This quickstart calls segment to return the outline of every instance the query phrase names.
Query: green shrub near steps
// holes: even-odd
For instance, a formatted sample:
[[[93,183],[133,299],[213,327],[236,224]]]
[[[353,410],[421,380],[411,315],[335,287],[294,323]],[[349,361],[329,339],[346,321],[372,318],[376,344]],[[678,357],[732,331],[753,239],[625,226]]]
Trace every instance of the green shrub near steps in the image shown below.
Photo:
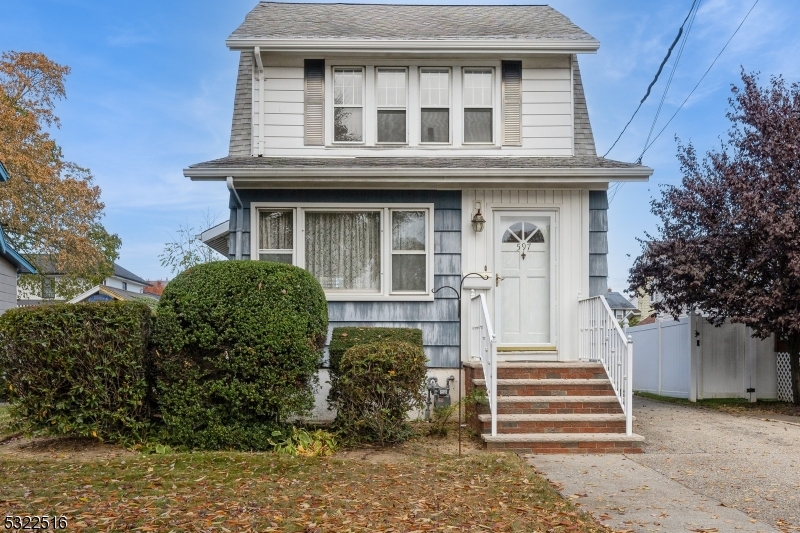
[[[127,443],[145,440],[150,428],[148,398],[149,357],[148,346],[152,323],[152,310],[144,303],[127,301],[78,304],[58,304],[7,310],[0,318],[0,374],[4,373],[14,424],[34,434],[82,436],[99,438],[106,441]]]
[[[350,347],[342,357],[339,364],[339,375],[334,384],[335,392],[331,397],[331,404],[337,411],[335,426],[346,440],[384,445],[403,441],[412,434],[406,420],[409,410],[422,408],[425,404],[426,358],[421,346],[407,342],[383,341]]]
[[[422,333],[421,329],[410,328],[366,327],[338,327],[333,329],[329,349],[329,366],[332,374],[338,374],[339,362],[346,351],[353,346],[385,341],[393,341],[406,342],[423,347]]]
[[[305,413],[313,407],[313,391],[327,329],[327,304],[320,284],[305,270],[287,264],[253,261],[222,261],[197,266],[183,272],[168,284],[160,300],[154,332],[155,362],[157,373],[157,399],[163,423],[163,439],[171,444],[193,448],[262,450],[271,449],[270,437],[288,418]]]

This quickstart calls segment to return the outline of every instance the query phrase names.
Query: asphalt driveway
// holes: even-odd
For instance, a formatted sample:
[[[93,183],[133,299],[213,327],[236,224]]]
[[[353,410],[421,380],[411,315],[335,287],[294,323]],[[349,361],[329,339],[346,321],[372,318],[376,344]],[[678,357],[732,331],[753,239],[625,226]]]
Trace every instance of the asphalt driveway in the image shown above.
[[[624,456],[527,456],[530,463],[559,487],[561,491],[609,526],[628,531],[681,531],[714,532],[800,531],[800,420],[787,419],[779,421],[734,415],[707,409],[663,403],[636,397],[634,401],[634,432],[646,436],[643,454]]]

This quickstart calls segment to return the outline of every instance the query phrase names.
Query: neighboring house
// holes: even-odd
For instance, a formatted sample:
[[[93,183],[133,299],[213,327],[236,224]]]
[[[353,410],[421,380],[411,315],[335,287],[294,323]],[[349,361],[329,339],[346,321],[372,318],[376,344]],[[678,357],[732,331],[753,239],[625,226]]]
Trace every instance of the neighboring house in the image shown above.
[[[647,293],[642,289],[640,289],[636,296],[632,300],[632,302],[640,312],[642,317],[650,317],[656,313],[652,306],[652,304],[661,300],[662,296],[657,292],[651,295]]]
[[[230,192],[231,221],[205,231],[200,239],[233,259],[277,261],[303,266],[321,282],[329,302],[329,324],[420,327],[430,368],[442,383],[477,352],[472,328],[478,317],[469,291],[485,295],[503,361],[579,361],[578,301],[607,291],[607,188],[614,181],[647,181],[652,168],[597,157],[577,55],[597,52],[599,42],[549,6],[469,6],[302,4],[260,2],[225,42],[240,55],[228,156],[189,166],[183,173],[195,181],[226,181]],[[461,313],[454,291],[442,287],[460,289],[463,275],[465,279]]]
[[[17,277],[21,274],[35,274],[36,270],[33,266],[11,247],[7,244],[1,225],[0,228],[0,315],[6,310],[17,307]],[[9,178],[8,172],[0,161],[0,183],[6,182]]]
[[[140,292],[133,292],[104,285],[99,285],[92,288],[67,302],[71,304],[95,302],[120,301],[142,301],[153,307],[155,307],[161,296],[153,294]]]
[[[41,289],[34,291],[20,287],[17,292],[18,306],[25,306],[38,305],[42,303],[62,302],[66,300],[57,292],[58,280],[62,275],[55,266],[46,264],[40,268],[44,276]],[[141,294],[144,288],[150,285],[147,281],[114,262],[114,273],[105,279],[101,285],[133,293]]]
[[[629,319],[633,316],[638,316],[640,313],[636,306],[632,303],[620,293],[609,290],[605,295],[606,300],[615,317],[620,321],[625,319]]]

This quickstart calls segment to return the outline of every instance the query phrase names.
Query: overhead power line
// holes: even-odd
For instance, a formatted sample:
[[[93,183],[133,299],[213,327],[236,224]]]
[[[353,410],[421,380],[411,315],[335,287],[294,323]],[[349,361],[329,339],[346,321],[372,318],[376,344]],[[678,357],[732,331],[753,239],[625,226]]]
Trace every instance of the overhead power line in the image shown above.
[[[645,153],[656,141],[686,103],[712,68],[732,40],[736,35],[760,0],[756,0],[753,4],[734,32],[717,55],[703,75],[669,120],[650,143],[646,145],[638,160],[640,161]]]
[[[631,117],[624,127],[619,135],[611,146],[603,156],[605,158],[615,146],[622,136],[650,94],[652,88],[657,81],[674,48],[680,39],[683,33],[685,24],[694,10],[699,0],[693,0],[690,10],[679,29],[678,33],[669,48],[666,55],[662,61],[657,72],[648,87],[644,96]]]

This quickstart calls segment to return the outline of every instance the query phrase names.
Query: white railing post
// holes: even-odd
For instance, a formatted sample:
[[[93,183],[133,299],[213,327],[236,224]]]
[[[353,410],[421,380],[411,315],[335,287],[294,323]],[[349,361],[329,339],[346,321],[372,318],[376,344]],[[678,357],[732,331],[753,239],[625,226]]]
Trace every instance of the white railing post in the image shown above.
[[[475,327],[478,331],[478,350],[482,365],[491,415],[491,436],[497,436],[497,358],[496,337],[493,330],[484,294],[475,294],[473,290],[470,296],[472,300],[478,299],[479,310],[477,314],[479,326]]]
[[[626,417],[626,434],[630,436],[633,433],[632,428],[632,403],[633,389],[632,385],[633,381],[632,371],[633,361],[633,343],[632,336],[628,334],[627,339],[626,384],[626,407],[625,411]]]
[[[579,323],[581,357],[602,363],[626,417],[626,433],[632,435],[632,357],[633,345],[632,338],[623,330],[604,297],[600,295],[586,299],[579,300]]]

